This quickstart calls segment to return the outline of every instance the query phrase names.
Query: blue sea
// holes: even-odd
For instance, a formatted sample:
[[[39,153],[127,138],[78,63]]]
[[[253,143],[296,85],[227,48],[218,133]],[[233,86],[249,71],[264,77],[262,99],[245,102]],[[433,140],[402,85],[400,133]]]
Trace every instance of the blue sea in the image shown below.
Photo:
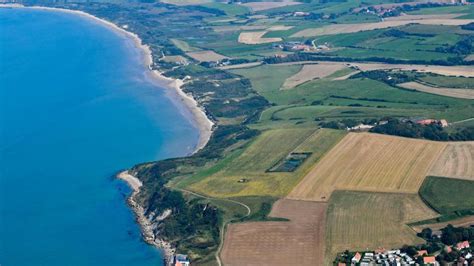
[[[112,177],[116,172],[137,163],[187,154],[193,150],[200,134],[177,99],[173,101],[173,93],[155,84],[143,66],[141,51],[135,48],[132,41],[101,24],[79,16],[58,12],[23,9],[0,9],[0,266],[45,265],[162,265],[162,258],[159,251],[143,242],[133,214],[125,203],[130,190],[123,182]]]

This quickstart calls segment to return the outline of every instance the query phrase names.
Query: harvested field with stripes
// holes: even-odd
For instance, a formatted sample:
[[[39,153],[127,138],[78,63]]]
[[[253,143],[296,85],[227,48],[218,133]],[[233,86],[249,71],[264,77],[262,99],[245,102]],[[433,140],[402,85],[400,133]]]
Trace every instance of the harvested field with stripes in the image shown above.
[[[327,204],[325,203],[297,201],[283,199],[276,202],[270,214],[271,217],[287,218],[290,221],[252,222],[229,225],[225,237],[224,245],[221,255],[224,265],[309,265],[322,265],[323,261],[325,240],[324,231],[325,216]]]
[[[399,84],[397,85],[400,86],[404,88],[411,89],[423,92],[434,94],[451,97],[457,98],[470,99],[474,99],[474,89],[466,89],[452,88],[434,87],[426,85],[416,82],[409,82],[405,83]]]
[[[336,253],[341,252],[347,249],[352,250],[373,250],[380,247],[389,248],[399,248],[406,244],[422,244],[424,241],[416,236],[416,233],[406,224],[411,222],[433,218],[439,215],[424,204],[417,194],[376,193],[368,192],[340,191],[335,191],[331,197],[327,210],[326,247],[327,253],[326,260],[330,260],[334,258]]]
[[[417,193],[430,169],[445,147],[446,143],[367,133],[350,133],[327,153],[288,195],[288,199],[303,200],[327,201],[334,190],[352,190],[382,192]]]
[[[395,27],[411,24],[436,25],[465,25],[474,22],[472,19],[458,19],[450,18],[454,15],[407,15],[386,19],[384,21],[372,23],[346,24],[333,24],[316,28],[305,29],[290,36],[295,38],[300,37],[309,37],[350,33]],[[456,14],[457,17],[463,14]]]
[[[449,143],[441,155],[431,169],[429,174],[433,176],[437,176],[458,178],[463,179],[470,180],[474,181],[474,142],[461,142]]]
[[[321,62],[317,64],[312,64],[304,65],[302,69],[296,74],[288,78],[283,84],[282,89],[290,89],[295,87],[308,81],[329,76],[337,71],[344,69],[346,66],[338,62]]]
[[[259,44],[277,42],[282,41],[282,39],[277,37],[278,38],[263,38],[263,36],[269,31],[254,31],[250,32],[241,32],[238,38],[238,42],[245,44]]]

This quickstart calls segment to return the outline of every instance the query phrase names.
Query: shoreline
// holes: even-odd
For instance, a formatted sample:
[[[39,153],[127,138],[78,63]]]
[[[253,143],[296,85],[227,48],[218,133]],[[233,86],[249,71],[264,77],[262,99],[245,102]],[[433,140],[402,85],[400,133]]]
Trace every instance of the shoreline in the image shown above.
[[[153,246],[162,251],[165,262],[168,263],[172,261],[175,253],[175,249],[171,247],[169,243],[161,239],[156,238],[153,232],[153,225],[151,221],[145,216],[145,212],[142,206],[136,202],[135,198],[140,191],[140,187],[142,186],[142,182],[136,177],[130,174],[128,169],[117,174],[116,177],[127,183],[132,190],[132,194],[128,197],[127,202],[130,207],[134,213],[136,217],[136,222],[140,227],[142,235],[143,240],[148,244]]]
[[[0,4],[0,8],[24,8],[51,11],[68,13],[78,15],[102,24],[109,27],[113,31],[122,35],[132,40],[136,48],[142,52],[142,61],[150,75],[157,85],[173,91],[176,97],[170,97],[172,102],[176,104],[176,100],[180,100],[179,102],[192,114],[191,122],[199,131],[199,139],[193,153],[197,152],[205,146],[209,140],[212,134],[214,123],[207,115],[205,111],[193,97],[192,95],[186,93],[182,90],[182,86],[185,84],[184,80],[170,78],[165,76],[158,70],[152,68],[153,62],[153,57],[149,46],[144,44],[137,34],[129,31],[125,28],[106,20],[80,10],[74,10],[62,8],[58,8],[38,6],[25,6],[21,4]]]
[[[37,6],[25,6],[21,4],[0,4],[0,8],[25,8],[67,13],[81,16],[99,23],[108,27],[115,32],[120,34],[133,41],[135,47],[141,51],[143,64],[146,68],[145,72],[148,72],[156,85],[172,91],[175,97],[170,97],[171,101],[175,104],[179,111],[184,111],[179,107],[185,107],[191,114],[191,121],[195,127],[199,130],[199,139],[194,150],[191,155],[204,148],[212,135],[214,123],[208,117],[205,111],[193,97],[192,95],[186,93],[181,89],[185,82],[180,79],[175,79],[164,76],[160,71],[152,68],[153,64],[153,57],[149,46],[144,44],[137,34],[127,31],[125,27],[121,27],[109,21],[100,18],[80,10],[74,10],[62,8],[58,8]],[[140,228],[142,235],[144,241],[160,250],[163,254],[163,258],[166,265],[173,261],[175,250],[169,243],[161,239],[157,238],[153,232],[153,224],[151,220],[144,215],[144,209],[135,199],[140,190],[142,183],[139,179],[125,170],[116,175],[116,178],[125,181],[132,190],[132,194],[128,197],[127,202],[135,215],[136,221]],[[171,212],[166,212],[156,219],[165,219]],[[189,113],[184,115],[189,118]],[[185,157],[191,154],[186,154]]]

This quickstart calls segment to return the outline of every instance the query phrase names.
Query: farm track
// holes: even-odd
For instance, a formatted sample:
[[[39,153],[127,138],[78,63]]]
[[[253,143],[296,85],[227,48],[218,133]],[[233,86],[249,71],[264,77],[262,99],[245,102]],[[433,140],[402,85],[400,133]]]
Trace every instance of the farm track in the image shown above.
[[[215,257],[217,262],[219,266],[222,266],[222,262],[220,256],[221,251],[224,243],[224,235],[226,230],[225,230],[228,224],[236,220],[244,218],[250,216],[251,212],[251,210],[249,206],[241,202],[235,200],[209,197],[195,192],[184,189],[177,188],[169,188],[175,190],[185,193],[190,194],[197,197],[209,200],[225,201],[237,204],[243,207],[247,210],[247,214],[245,216],[229,220],[223,224],[220,230],[220,241],[218,249],[216,252]]]

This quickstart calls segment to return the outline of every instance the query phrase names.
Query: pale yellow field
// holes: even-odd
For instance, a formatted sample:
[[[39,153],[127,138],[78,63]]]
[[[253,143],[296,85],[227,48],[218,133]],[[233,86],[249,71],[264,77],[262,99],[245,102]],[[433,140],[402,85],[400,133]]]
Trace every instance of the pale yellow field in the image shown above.
[[[431,73],[448,76],[453,76],[474,77],[474,66],[449,66],[427,65],[421,65],[399,64],[395,64],[373,63],[355,63],[350,62],[349,65],[357,68],[363,71],[367,71],[383,69],[396,69],[406,71],[415,71],[425,73]]]
[[[346,250],[373,250],[377,248],[399,248],[406,244],[422,244],[424,241],[416,236],[416,233],[406,224],[408,223],[437,217],[439,215],[425,205],[417,194],[376,193],[370,192],[336,191],[331,197],[327,211],[326,230],[326,247],[327,261],[333,259],[336,253]]]
[[[281,89],[290,89],[295,87],[308,81],[319,78],[323,78],[328,76],[339,70],[346,68],[346,65],[336,62],[321,62],[317,64],[312,64],[304,65],[302,69],[296,74],[286,79]]]
[[[243,5],[248,7],[251,8],[253,12],[264,10],[280,7],[292,5],[296,5],[301,4],[300,2],[286,1],[283,1],[279,2],[254,2],[244,3]]]
[[[384,21],[372,23],[348,24],[334,24],[316,28],[305,29],[294,34],[290,37],[309,37],[327,35],[331,35],[349,33],[394,27],[396,27],[414,23],[418,24],[431,25],[465,25],[474,22],[472,19],[453,19],[448,16],[442,15],[417,15],[415,16],[407,15],[405,16],[396,17],[389,19],[385,19]],[[458,16],[463,14],[455,14]]]
[[[166,61],[165,62],[182,63],[188,63],[188,61],[185,57],[178,55],[176,56],[167,56],[160,60]]]
[[[261,65],[263,63],[261,62],[252,62],[248,63],[245,63],[233,65],[223,66],[218,68],[224,70],[236,69],[245,68],[249,68]]]
[[[324,156],[293,190],[286,196],[290,199],[321,201],[327,201],[334,190],[351,190],[385,192],[394,192],[417,193],[423,181],[432,165],[444,149],[446,143],[404,138],[385,135],[366,133],[350,133]]]
[[[397,85],[400,86],[404,88],[411,89],[423,92],[434,94],[451,97],[457,98],[470,99],[474,99],[474,89],[468,89],[448,88],[444,88],[440,87],[440,88],[428,86],[417,82],[409,82],[405,83],[399,84]]]
[[[422,65],[400,64],[371,63],[347,62],[314,61],[307,61],[306,64],[316,63],[321,64],[338,64],[342,66],[351,67],[357,70],[365,71],[380,70],[389,70],[389,69],[405,71],[415,71],[423,73],[431,73],[448,76],[453,76],[474,77],[474,66],[451,66],[429,65]],[[277,65],[289,65],[302,64],[302,62],[291,62],[287,63],[282,63]]]
[[[261,44],[265,43],[278,42],[282,40],[281,38],[261,38],[269,31],[256,31],[252,32],[241,32],[238,38],[238,42],[246,44]]]
[[[474,181],[474,141],[468,142],[461,142],[449,143],[441,155],[431,169],[429,173],[432,176],[449,177],[459,178]]]
[[[204,62],[215,61],[219,61],[223,59],[227,58],[227,57],[217,53],[213,51],[208,50],[206,51],[201,51],[191,52],[185,53],[189,56],[194,59],[198,61]]]

